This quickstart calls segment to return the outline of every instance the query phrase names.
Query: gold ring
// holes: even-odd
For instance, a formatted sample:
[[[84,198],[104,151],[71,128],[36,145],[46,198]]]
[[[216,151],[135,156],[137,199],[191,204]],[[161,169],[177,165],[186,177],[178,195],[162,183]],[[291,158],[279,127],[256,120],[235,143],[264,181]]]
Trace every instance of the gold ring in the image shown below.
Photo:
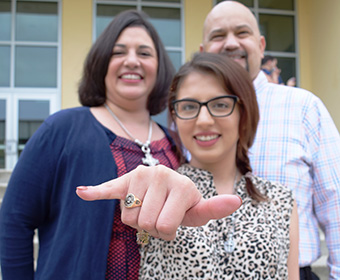
[[[140,207],[142,205],[142,201],[136,197],[136,196],[131,193],[128,193],[126,197],[124,203],[125,207],[128,208]]]
[[[139,232],[138,231],[136,235],[137,237],[137,244],[141,245],[143,246],[148,244],[149,242],[149,233],[147,231],[143,230]]]

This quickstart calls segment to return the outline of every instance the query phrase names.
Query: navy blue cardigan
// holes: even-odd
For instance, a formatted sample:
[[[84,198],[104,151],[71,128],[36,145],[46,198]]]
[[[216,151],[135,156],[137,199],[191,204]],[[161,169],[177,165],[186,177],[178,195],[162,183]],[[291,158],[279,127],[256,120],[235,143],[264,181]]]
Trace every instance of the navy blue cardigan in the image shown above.
[[[114,212],[117,200],[111,200],[90,202],[84,201],[77,196],[75,190],[78,185],[95,185],[117,177],[117,170],[109,145],[116,136],[109,130],[100,124],[90,112],[88,107],[81,107],[63,110],[49,117],[40,127],[27,143],[13,172],[5,194],[0,213],[0,242],[2,274],[4,280],[11,279],[58,279],[105,279],[107,257],[114,216]],[[33,253],[32,236],[36,228],[39,228],[39,240],[40,246],[36,273],[33,269]]]

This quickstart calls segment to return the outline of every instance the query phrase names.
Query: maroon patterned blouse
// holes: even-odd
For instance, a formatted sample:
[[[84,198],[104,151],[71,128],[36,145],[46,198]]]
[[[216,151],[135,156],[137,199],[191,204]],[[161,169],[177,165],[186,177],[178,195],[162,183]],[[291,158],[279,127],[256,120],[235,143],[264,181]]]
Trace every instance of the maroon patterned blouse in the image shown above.
[[[117,204],[114,220],[111,239],[108,256],[107,265],[106,278],[107,280],[118,279],[137,280],[138,276],[140,263],[139,246],[136,242],[136,230],[126,225],[121,222],[121,215],[120,204]],[[142,159],[144,155],[139,146],[132,141],[128,139],[117,136],[110,146],[115,161],[117,165],[117,171],[118,177],[136,168],[137,166],[142,164]],[[171,148],[171,144],[166,136],[160,140],[152,142],[150,146],[152,156],[160,161],[160,163],[173,169],[177,169],[179,166],[179,162]]]

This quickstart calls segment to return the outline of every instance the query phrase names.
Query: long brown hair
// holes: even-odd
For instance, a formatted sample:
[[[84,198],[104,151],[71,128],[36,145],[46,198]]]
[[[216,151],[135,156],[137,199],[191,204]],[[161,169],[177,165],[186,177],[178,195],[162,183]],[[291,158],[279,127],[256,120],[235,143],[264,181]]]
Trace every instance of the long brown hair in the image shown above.
[[[241,66],[226,56],[221,54],[203,53],[198,53],[194,55],[193,59],[182,66],[177,73],[174,78],[171,85],[168,101],[169,117],[169,127],[175,127],[175,117],[173,110],[172,102],[176,99],[179,88],[186,77],[193,72],[197,72],[214,75],[226,91],[239,98],[239,109],[240,113],[239,130],[239,139],[237,144],[236,161],[236,166],[242,175],[252,171],[248,155],[248,151],[254,140],[259,119],[259,110],[253,85],[248,72]],[[250,179],[246,177],[246,187],[249,194],[252,198],[258,201],[262,201],[266,198],[255,188]],[[177,132],[171,132],[177,147],[177,153],[183,163],[185,159],[182,152],[183,148]]]

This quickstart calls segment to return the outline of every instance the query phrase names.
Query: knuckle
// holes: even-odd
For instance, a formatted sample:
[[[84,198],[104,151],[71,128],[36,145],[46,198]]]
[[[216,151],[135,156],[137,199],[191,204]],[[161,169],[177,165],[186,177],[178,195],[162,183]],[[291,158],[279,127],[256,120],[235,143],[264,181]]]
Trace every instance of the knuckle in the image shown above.
[[[139,227],[147,231],[147,232],[151,232],[155,231],[155,224],[150,220],[142,220],[144,221],[140,221],[138,224]]]
[[[163,240],[166,236],[170,237],[175,235],[176,233],[177,228],[176,228],[172,225],[168,223],[163,222],[159,222],[158,224],[157,222],[156,228],[160,235],[163,236]]]
[[[146,168],[148,167],[141,165],[139,165],[134,171],[135,175],[134,173],[134,177],[138,180],[143,179],[141,178],[145,178],[145,175],[147,171]]]
[[[136,220],[134,215],[127,215],[122,213],[121,218],[122,223],[130,226],[133,227],[136,225]]]

